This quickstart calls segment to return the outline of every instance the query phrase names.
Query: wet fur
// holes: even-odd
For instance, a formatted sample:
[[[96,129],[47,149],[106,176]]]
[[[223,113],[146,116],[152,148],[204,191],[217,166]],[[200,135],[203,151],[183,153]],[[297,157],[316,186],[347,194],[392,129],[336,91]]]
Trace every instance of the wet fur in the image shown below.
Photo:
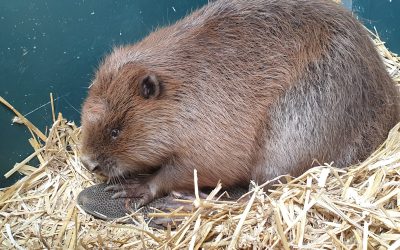
[[[197,168],[200,187],[215,186],[220,179],[225,186],[247,185],[251,179],[261,183],[283,174],[299,175],[312,166],[314,158],[320,162],[335,162],[335,166],[342,167],[364,160],[385,138],[389,130],[398,120],[397,92],[379,57],[366,31],[346,10],[329,0],[263,0],[222,0],[213,2],[173,25],[157,30],[137,44],[116,48],[100,66],[83,107],[82,124],[82,151],[88,161],[99,165],[105,175],[125,176],[129,173],[144,173],[155,172],[148,181],[150,189],[156,197],[175,190],[193,190],[193,170]],[[155,74],[161,85],[160,95],[146,100],[139,95],[139,81],[150,73]],[[121,132],[116,140],[110,139],[110,131],[117,127]]]

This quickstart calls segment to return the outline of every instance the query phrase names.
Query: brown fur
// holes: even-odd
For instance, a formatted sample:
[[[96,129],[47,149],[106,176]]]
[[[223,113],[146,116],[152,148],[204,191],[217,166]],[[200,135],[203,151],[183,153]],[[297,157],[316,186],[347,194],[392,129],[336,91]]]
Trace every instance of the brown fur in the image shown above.
[[[311,166],[314,159],[323,162],[335,161],[335,166],[343,167],[364,159],[385,139],[389,130],[398,120],[397,92],[364,28],[344,9],[329,0],[250,0],[221,0],[213,2],[173,25],[156,31],[137,44],[116,48],[104,61],[97,72],[83,109],[82,122],[82,147],[84,163],[109,176],[126,176],[130,173],[153,173],[149,178],[133,185],[123,196],[146,196],[144,203],[173,190],[192,190],[194,169],[198,170],[200,187],[214,186],[220,179],[225,186],[247,185],[251,179],[261,183],[283,174],[299,175]],[[139,94],[142,81],[149,75],[155,76],[160,84],[159,95],[146,99]],[[121,131],[116,139],[111,139],[110,132],[116,127]]]

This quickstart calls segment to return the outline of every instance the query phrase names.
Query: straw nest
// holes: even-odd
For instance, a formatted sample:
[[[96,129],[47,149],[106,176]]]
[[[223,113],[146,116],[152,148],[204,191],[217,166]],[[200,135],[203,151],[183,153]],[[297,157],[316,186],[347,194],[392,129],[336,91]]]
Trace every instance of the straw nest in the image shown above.
[[[393,128],[386,142],[363,163],[344,169],[337,169],[328,164],[314,168],[299,177],[279,186],[267,196],[257,185],[250,194],[249,202],[218,202],[197,198],[193,203],[194,209],[192,213],[175,212],[170,214],[160,213],[154,215],[164,217],[185,216],[184,220],[176,230],[161,230],[150,228],[139,215],[132,215],[132,224],[124,224],[97,220],[81,211],[76,202],[77,195],[81,190],[98,182],[82,165],[78,148],[80,129],[72,122],[68,122],[59,114],[57,120],[53,109],[54,124],[46,136],[1,97],[0,101],[16,113],[17,121],[26,125],[32,133],[32,137],[29,141],[35,151],[28,157],[14,166],[6,175],[7,177],[17,171],[25,175],[19,182],[0,191],[0,248],[34,249],[77,248],[191,248],[265,248],[292,249],[296,248],[317,249],[400,249],[400,124]],[[374,36],[375,42],[391,75],[398,85],[400,81],[400,58],[388,51],[378,37]],[[29,164],[34,157],[40,162],[39,166],[35,167]]]

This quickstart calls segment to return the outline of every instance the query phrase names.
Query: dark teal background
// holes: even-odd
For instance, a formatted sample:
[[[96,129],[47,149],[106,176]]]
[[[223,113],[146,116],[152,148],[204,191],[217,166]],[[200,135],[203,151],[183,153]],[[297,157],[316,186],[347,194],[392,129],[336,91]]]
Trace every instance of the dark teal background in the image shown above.
[[[99,61],[113,46],[134,42],[144,37],[158,26],[166,25],[175,21],[193,10],[207,3],[207,0],[94,0],[62,0],[58,1],[34,0],[2,0],[0,4],[0,94],[43,131],[52,124],[50,105],[48,105],[50,92],[54,93],[56,110],[63,113],[64,117],[79,123],[81,104],[86,94],[88,84]],[[400,52],[400,22],[399,18],[400,8],[400,0],[363,0],[355,1],[347,0],[346,5],[357,13],[362,21],[370,27],[375,26],[391,50]],[[15,162],[22,160],[33,151],[27,141],[30,136],[24,127],[19,125],[10,125],[13,114],[4,107],[0,107],[0,187],[9,185],[18,178],[18,173],[8,180],[3,179],[3,174],[12,167]]]

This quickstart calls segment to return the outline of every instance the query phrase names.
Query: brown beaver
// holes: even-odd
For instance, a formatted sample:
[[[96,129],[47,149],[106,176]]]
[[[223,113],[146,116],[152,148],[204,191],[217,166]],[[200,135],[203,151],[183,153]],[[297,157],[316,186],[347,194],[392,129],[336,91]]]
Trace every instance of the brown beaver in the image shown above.
[[[397,92],[363,26],[345,9],[329,0],[250,0],[220,0],[211,3],[171,26],[157,30],[136,44],[115,48],[99,67],[83,107],[82,118],[82,160],[89,169],[112,178],[124,179],[131,175],[148,174],[145,178],[128,180],[110,188],[119,191],[114,197],[141,197],[141,205],[174,190],[193,190],[193,170],[198,169],[199,187],[213,187],[220,179],[225,187],[247,185],[251,179],[261,183],[283,174],[299,175],[312,166],[314,158],[320,162],[333,162],[339,168],[365,159],[386,137],[390,128],[398,121]]]

